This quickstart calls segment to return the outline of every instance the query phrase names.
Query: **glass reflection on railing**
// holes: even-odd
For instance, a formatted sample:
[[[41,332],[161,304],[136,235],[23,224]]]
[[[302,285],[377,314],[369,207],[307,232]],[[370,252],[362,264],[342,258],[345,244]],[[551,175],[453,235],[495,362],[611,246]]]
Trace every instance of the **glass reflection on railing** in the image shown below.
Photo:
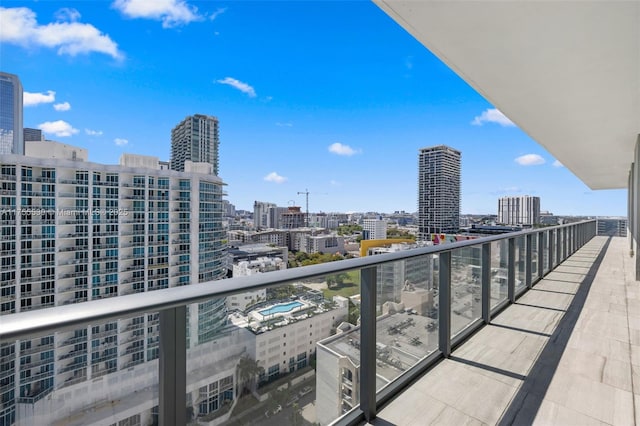
[[[525,278],[526,249],[526,239],[523,235],[515,238],[515,293],[517,294],[524,289],[526,285]]]
[[[450,289],[451,299],[451,336],[453,337],[474,321],[482,317],[481,288],[482,266],[481,267],[482,251],[482,245],[477,245],[458,249],[451,251],[451,285]]]
[[[490,308],[492,309],[499,304],[506,300],[508,296],[508,241],[505,239],[502,240],[491,242],[491,272],[490,276],[491,282],[491,303]]]
[[[376,390],[380,390],[423,358],[438,349],[438,325],[437,306],[438,287],[437,278],[434,274],[439,257],[432,254],[383,264],[377,266],[377,286],[379,298],[378,309],[376,340]]]

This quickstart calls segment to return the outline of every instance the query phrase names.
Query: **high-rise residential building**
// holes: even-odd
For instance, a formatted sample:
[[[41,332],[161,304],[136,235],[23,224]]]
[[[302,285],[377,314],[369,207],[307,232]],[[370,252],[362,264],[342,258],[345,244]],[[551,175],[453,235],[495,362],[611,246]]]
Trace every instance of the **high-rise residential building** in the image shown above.
[[[363,239],[367,240],[386,239],[387,237],[387,221],[382,219],[379,215],[379,217],[372,219],[363,219]]]
[[[199,114],[187,117],[175,127],[171,130],[171,158],[170,162],[172,170],[180,171],[184,171],[185,163],[188,160],[195,162],[203,162],[213,164],[213,174],[218,176],[219,168],[219,123],[217,117]]]
[[[524,225],[529,226],[540,223],[540,197],[525,195],[523,196],[511,196],[501,197],[498,201],[498,222],[502,224],[511,225]]]
[[[254,228],[257,230],[270,227],[269,222],[269,209],[277,207],[275,203],[264,202],[258,201],[254,201],[254,209],[253,216]]]
[[[460,186],[461,152],[445,145],[420,149],[419,153],[418,170],[418,239],[430,241],[430,234],[458,233],[459,229],[460,203]]]
[[[25,142],[34,141],[43,141],[45,140],[43,132],[41,129],[28,128],[24,128],[23,131],[23,138]]]
[[[18,76],[0,71],[0,154],[13,154],[24,155],[23,124],[23,88],[20,80]]]
[[[39,156],[3,155],[0,159],[0,233],[2,237],[0,249],[2,299],[0,315],[27,311],[217,280],[226,276],[224,236],[222,228],[222,181],[212,173],[212,164],[185,161],[185,172],[160,169],[158,158],[125,154],[118,165],[105,165],[85,161],[83,150],[54,142],[27,142],[27,151]],[[73,329],[0,347],[0,367],[2,382],[0,389],[0,418],[11,418],[10,411],[20,404],[34,404],[52,391],[128,369],[158,358],[158,313],[149,314]],[[188,337],[190,348],[208,341],[226,324],[227,316],[224,298],[190,305],[188,309]],[[30,144],[39,145],[39,149],[29,149]]]

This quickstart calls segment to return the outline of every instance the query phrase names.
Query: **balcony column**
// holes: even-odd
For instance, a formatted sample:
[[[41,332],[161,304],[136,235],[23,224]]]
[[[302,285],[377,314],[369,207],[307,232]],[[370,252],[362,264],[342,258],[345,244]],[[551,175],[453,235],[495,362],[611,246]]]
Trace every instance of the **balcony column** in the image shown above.
[[[515,303],[515,277],[516,273],[515,268],[515,238],[508,238],[508,255],[507,288],[508,299],[510,303]]]
[[[370,423],[376,416],[376,307],[377,285],[377,266],[361,269],[361,320],[360,339],[361,343],[360,348],[360,408],[364,414],[365,420]]]
[[[491,308],[490,304],[491,296],[491,243],[484,243],[482,247],[481,269],[482,273],[481,280],[481,293],[482,313],[482,317],[485,324],[489,324],[491,317]]]
[[[550,229],[547,233],[548,249],[547,264],[549,272],[553,269],[553,265],[554,245],[553,247],[554,240],[553,235],[554,237],[554,232]]]
[[[439,329],[439,349],[445,357],[449,357],[451,353],[451,251],[446,251],[439,254],[439,305],[438,309]]]
[[[159,345],[159,422],[161,426],[186,426],[186,420],[186,310],[186,305],[176,308],[168,309],[161,311],[159,317],[160,332]]]
[[[630,255],[633,256],[634,250],[634,240],[633,235],[635,223],[635,219],[633,213],[634,197],[635,193],[634,189],[634,173],[635,163],[632,163],[630,169],[628,179],[628,224],[627,228],[629,241],[629,245]]]

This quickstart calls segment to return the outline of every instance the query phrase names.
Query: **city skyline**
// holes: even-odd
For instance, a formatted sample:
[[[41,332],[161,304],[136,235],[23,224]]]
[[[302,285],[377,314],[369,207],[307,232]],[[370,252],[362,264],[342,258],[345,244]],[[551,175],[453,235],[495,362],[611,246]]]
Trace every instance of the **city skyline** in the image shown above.
[[[254,199],[273,202],[280,206],[304,205],[304,197],[296,194],[309,188],[309,211],[417,211],[416,188],[405,183],[417,181],[415,154],[425,146],[447,144],[463,152],[461,213],[496,213],[496,200],[505,195],[531,194],[542,198],[541,209],[560,215],[626,215],[625,191],[592,191],[458,77],[373,4],[367,2],[289,3],[232,3],[174,2],[183,15],[131,7],[130,1],[78,3],[72,10],[57,2],[11,2],[12,7],[0,9],[3,30],[0,34],[2,71],[20,75],[25,91],[24,127],[42,128],[48,138],[90,149],[91,161],[116,164],[122,152],[156,156],[169,161],[171,127],[190,114],[214,115],[220,119],[220,176],[227,184],[227,199],[239,209],[251,210]],[[66,30],[66,35],[55,40],[46,34]],[[78,40],[70,35],[89,34]]]

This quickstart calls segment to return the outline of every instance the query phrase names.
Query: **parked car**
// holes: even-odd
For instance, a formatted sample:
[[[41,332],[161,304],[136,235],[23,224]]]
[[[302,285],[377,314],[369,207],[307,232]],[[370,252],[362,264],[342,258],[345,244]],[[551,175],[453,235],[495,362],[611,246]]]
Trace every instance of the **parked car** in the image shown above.
[[[302,397],[312,392],[312,390],[311,386],[304,386],[300,392],[299,391],[299,396]]]
[[[277,405],[277,406],[274,410],[273,408],[272,414],[274,415],[280,412],[281,410],[282,412],[282,408],[281,405]]]
[[[293,405],[299,401],[299,399],[297,395],[294,395],[287,401],[286,406],[289,407]]]

